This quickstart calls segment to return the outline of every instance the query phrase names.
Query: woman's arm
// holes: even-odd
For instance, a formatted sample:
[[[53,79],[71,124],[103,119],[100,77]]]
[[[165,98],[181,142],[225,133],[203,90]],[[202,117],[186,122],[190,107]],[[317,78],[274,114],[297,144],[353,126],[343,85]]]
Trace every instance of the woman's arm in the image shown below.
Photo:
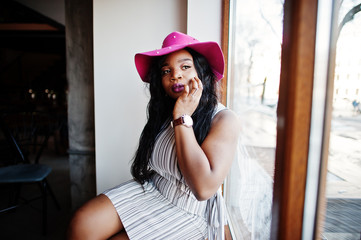
[[[235,113],[229,110],[223,110],[214,117],[209,133],[200,147],[197,142],[192,128],[181,125],[176,126],[174,130],[175,134],[176,148],[179,167],[187,183],[198,200],[205,200],[213,196],[223,182],[228,172],[233,160],[235,154],[240,128],[239,120]]]

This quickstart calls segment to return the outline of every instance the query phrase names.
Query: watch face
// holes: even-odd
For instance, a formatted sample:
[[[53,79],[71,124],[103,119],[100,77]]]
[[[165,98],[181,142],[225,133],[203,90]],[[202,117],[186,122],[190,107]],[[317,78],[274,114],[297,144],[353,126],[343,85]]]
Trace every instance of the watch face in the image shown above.
[[[184,125],[188,126],[186,127],[191,127],[193,125],[193,121],[191,117],[187,115],[184,115],[183,117]]]

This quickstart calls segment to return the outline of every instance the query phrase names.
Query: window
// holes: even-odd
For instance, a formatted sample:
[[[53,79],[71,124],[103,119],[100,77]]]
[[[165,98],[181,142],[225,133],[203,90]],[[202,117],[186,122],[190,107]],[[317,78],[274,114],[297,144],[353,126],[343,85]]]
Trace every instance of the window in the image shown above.
[[[340,42],[336,38],[342,39],[345,31],[336,31],[344,16],[348,13],[347,28],[353,20],[357,28],[350,29],[349,40],[359,43],[358,35],[361,15],[361,0],[325,1],[304,0],[296,1],[286,0],[281,9],[284,19],[280,77],[277,108],[274,125],[268,123],[272,118],[263,117],[259,109],[266,101],[266,89],[256,90],[262,83],[260,76],[272,62],[266,59],[267,66],[256,72],[258,64],[256,57],[264,58],[269,50],[257,51],[262,44],[256,37],[259,32],[260,23],[251,26],[252,20],[260,15],[263,20],[267,19],[262,8],[272,9],[269,4],[273,2],[237,0],[231,2],[231,15],[230,19],[231,33],[228,80],[228,105],[240,115],[246,127],[242,141],[244,148],[239,149],[244,161],[238,161],[232,168],[226,183],[226,202],[230,217],[230,227],[235,239],[248,239],[257,238],[258,226],[254,219],[263,219],[258,213],[268,209],[269,198],[254,198],[259,181],[249,181],[249,175],[270,176],[274,181],[271,230],[268,230],[268,219],[264,218],[262,234],[268,235],[271,239],[349,239],[360,239],[361,222],[360,167],[360,157],[361,120],[358,100],[345,99],[359,89],[359,81],[347,80],[347,76],[357,76],[359,70],[353,63],[360,62],[360,45],[345,44],[353,55],[346,57],[346,61],[341,61]],[[264,177],[261,184],[268,187],[263,193],[269,194],[269,178]],[[247,11],[237,14],[239,5]],[[252,213],[255,206],[267,206]],[[253,4],[258,4],[261,9],[254,11]],[[339,76],[339,82],[337,86],[334,76]],[[275,172],[272,176],[273,163],[275,161]],[[349,96],[345,96],[346,89],[350,89]],[[262,152],[259,148],[260,143],[264,143]],[[274,151],[267,153],[265,146]],[[239,25],[239,19],[243,19],[243,25]],[[248,190],[251,195],[241,194]],[[252,28],[257,29],[257,33],[252,33]],[[264,35],[268,37],[267,31],[263,29]],[[276,131],[265,131],[268,127]],[[265,161],[265,156],[273,158]],[[246,196],[254,196],[251,201]],[[346,119],[341,114],[347,114]],[[251,168],[257,171],[247,171]],[[243,154],[247,149],[248,155]],[[268,83],[268,78],[263,83]],[[249,216],[255,217],[250,220]]]
[[[329,145],[327,162],[325,161],[324,167],[326,172],[325,187],[325,193],[321,195],[322,201],[326,203],[326,208],[323,212],[322,206],[319,211],[322,216],[319,223],[321,239],[342,239],[359,240],[361,229],[361,153],[360,149],[361,143],[361,112],[359,103],[361,99],[358,94],[361,83],[359,79],[355,82],[353,78],[359,76],[360,68],[358,64],[361,60],[361,48],[360,44],[361,38],[361,0],[344,0],[334,7],[338,16],[337,23],[339,35],[333,35],[336,48],[335,61],[339,63],[339,67],[334,70],[335,75],[339,72],[344,72],[351,79],[347,81],[340,79],[340,85],[346,85],[348,89],[345,90],[346,95],[342,96],[334,95],[332,99],[331,126],[329,136]],[[330,79],[329,82],[336,81],[336,79]],[[332,87],[331,83],[328,88]]]

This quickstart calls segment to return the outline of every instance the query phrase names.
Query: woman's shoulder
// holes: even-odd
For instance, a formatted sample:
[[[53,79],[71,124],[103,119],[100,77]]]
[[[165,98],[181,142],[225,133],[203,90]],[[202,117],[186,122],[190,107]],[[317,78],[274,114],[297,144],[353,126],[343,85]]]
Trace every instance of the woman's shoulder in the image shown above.
[[[209,139],[214,139],[215,141],[219,141],[219,139],[224,139],[221,141],[232,141],[230,142],[237,141],[237,140],[241,131],[241,127],[240,120],[238,116],[235,112],[228,108],[223,105],[218,105],[216,113],[212,120],[211,127],[209,133],[207,137]]]
[[[227,107],[222,104],[223,103],[218,103],[218,104],[215,110],[213,119],[212,124],[225,124],[229,125],[230,124],[235,127],[240,126],[240,120],[237,114],[233,111]]]
[[[219,113],[221,111],[228,109],[226,106],[219,102],[218,101],[217,107],[216,105],[215,110],[213,114],[213,117]]]

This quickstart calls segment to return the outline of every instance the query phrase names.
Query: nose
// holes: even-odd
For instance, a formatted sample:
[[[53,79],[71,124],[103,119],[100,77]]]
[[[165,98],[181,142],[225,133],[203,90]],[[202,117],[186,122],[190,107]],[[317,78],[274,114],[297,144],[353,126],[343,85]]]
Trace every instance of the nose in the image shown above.
[[[171,80],[175,80],[180,79],[182,78],[182,74],[180,70],[174,70],[171,77]]]

